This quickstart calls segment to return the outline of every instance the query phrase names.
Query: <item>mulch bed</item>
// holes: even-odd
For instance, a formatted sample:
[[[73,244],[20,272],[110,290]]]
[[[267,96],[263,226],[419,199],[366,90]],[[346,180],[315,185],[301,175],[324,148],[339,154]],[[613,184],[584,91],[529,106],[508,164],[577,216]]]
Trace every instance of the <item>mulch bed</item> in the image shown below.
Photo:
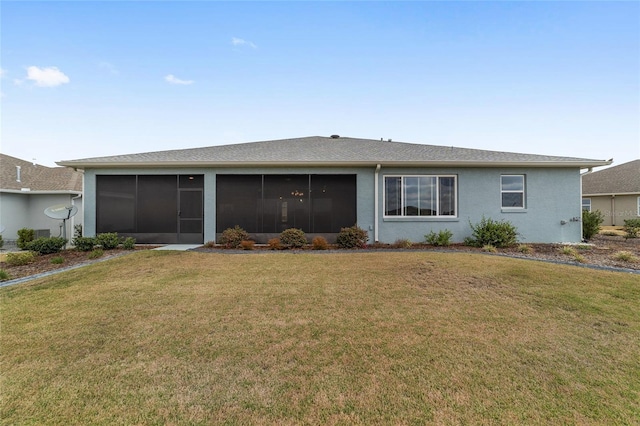
[[[573,245],[575,252],[579,255],[580,261],[575,256],[562,253],[563,244],[527,244],[531,250],[525,254],[516,247],[498,249],[495,254],[510,256],[520,258],[532,259],[601,267],[640,271],[640,239],[625,239],[620,236],[613,236],[597,235],[587,244]],[[40,256],[30,265],[12,266],[0,261],[0,269],[5,270],[11,279],[16,279],[90,262],[97,259],[91,259],[88,252],[81,252],[74,250],[65,250],[60,253]],[[398,250],[409,251],[414,250],[464,252],[483,252],[482,248],[476,248],[458,244],[454,244],[447,247],[435,247],[425,244],[415,244],[409,248],[400,249],[388,244],[376,244],[365,249],[355,250],[338,250],[332,247],[330,251],[351,252],[357,251],[366,252]],[[253,251],[231,250],[217,246],[213,248],[202,247],[196,250],[200,252],[219,253],[245,253],[271,251],[267,246],[255,246]],[[630,252],[636,259],[632,261],[615,260],[614,256],[622,251]],[[100,260],[130,252],[122,249],[117,249],[104,252]],[[54,257],[62,257],[65,261],[61,264],[50,263]],[[146,250],[156,246],[137,246],[135,250]],[[301,250],[312,252],[310,248]]]

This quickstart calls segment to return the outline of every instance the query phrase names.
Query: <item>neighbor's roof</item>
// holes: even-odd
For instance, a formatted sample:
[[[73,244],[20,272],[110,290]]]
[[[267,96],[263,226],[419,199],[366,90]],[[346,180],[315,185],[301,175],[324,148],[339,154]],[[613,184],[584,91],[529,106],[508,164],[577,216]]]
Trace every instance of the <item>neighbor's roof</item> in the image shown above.
[[[606,165],[611,162],[590,159],[513,153],[451,147],[343,137],[324,137],[314,136],[308,137],[196,148],[73,160],[57,162],[58,165],[81,168],[121,167],[215,166],[220,167],[243,166],[322,166],[332,165],[353,166],[364,166],[380,164],[384,166],[487,166],[590,167]]]
[[[82,193],[82,174],[66,167],[56,167],[52,168],[36,164],[3,154],[0,154],[0,190],[4,191],[27,192],[49,192]],[[18,182],[18,174],[16,165],[20,167],[20,179]]]
[[[619,194],[640,193],[640,159],[629,162],[612,167],[583,175],[582,178],[582,190],[584,195],[588,195],[605,194],[610,195]]]

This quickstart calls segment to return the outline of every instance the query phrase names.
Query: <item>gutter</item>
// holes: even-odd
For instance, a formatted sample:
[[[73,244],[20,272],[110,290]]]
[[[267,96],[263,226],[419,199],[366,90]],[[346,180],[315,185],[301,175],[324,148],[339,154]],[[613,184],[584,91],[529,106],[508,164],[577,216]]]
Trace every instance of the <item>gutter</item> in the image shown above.
[[[586,168],[610,165],[611,161],[600,160],[554,161],[466,161],[454,160],[432,161],[390,161],[386,162],[370,161],[299,161],[283,162],[249,161],[148,161],[140,161],[86,162],[64,161],[55,163],[61,166],[70,167],[81,170],[87,168],[91,169],[108,168],[159,168],[208,167],[230,168],[235,167],[311,167],[315,166],[324,167],[371,167],[379,165],[386,167],[487,167],[495,168],[500,167],[573,167]]]

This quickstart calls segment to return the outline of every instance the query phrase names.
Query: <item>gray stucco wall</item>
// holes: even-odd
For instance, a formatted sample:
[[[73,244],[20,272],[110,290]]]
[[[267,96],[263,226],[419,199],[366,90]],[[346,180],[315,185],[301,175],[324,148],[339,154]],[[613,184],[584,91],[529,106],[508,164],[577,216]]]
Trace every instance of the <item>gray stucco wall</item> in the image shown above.
[[[62,221],[49,218],[44,213],[45,208],[58,204],[71,204],[74,196],[70,194],[40,194],[18,193],[3,193],[0,193],[0,223],[6,228],[2,234],[5,240],[13,240],[17,239],[17,231],[22,228],[29,228],[39,230],[44,229],[48,229],[51,236],[58,236],[61,232],[60,226]],[[71,220],[67,221],[67,238],[70,239],[73,235],[73,224],[82,224],[83,213],[82,202],[82,197],[73,201],[78,208],[78,214]]]
[[[424,235],[432,230],[436,232],[446,229],[452,230],[454,242],[461,242],[472,233],[468,222],[477,223],[483,216],[511,222],[518,228],[523,242],[579,242],[581,238],[581,223],[570,219],[581,217],[580,178],[579,170],[571,168],[546,169],[540,168],[387,168],[383,167],[378,174],[378,241],[391,243],[402,237],[418,243],[424,240]],[[374,192],[375,168],[217,168],[116,169],[85,170],[84,221],[84,235],[95,235],[96,205],[95,190],[97,174],[199,174],[205,175],[204,204],[205,241],[215,241],[216,228],[215,195],[216,174],[292,174],[317,173],[357,174],[357,217],[359,226],[369,231],[370,241],[374,236],[375,214]],[[454,218],[384,218],[384,175],[419,175],[423,174],[457,174],[458,194],[458,215]],[[526,178],[526,208],[518,211],[510,211],[501,208],[500,178],[501,174],[524,174]]]

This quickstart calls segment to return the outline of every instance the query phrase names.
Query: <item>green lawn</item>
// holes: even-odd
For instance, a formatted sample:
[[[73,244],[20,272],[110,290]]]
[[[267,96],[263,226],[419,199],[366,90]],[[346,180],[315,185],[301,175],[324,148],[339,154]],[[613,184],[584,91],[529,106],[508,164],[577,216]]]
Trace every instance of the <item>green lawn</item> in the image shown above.
[[[241,255],[145,251],[25,284],[1,289],[1,419],[4,424],[390,424],[640,424],[640,276],[477,254],[431,253],[272,253]]]

